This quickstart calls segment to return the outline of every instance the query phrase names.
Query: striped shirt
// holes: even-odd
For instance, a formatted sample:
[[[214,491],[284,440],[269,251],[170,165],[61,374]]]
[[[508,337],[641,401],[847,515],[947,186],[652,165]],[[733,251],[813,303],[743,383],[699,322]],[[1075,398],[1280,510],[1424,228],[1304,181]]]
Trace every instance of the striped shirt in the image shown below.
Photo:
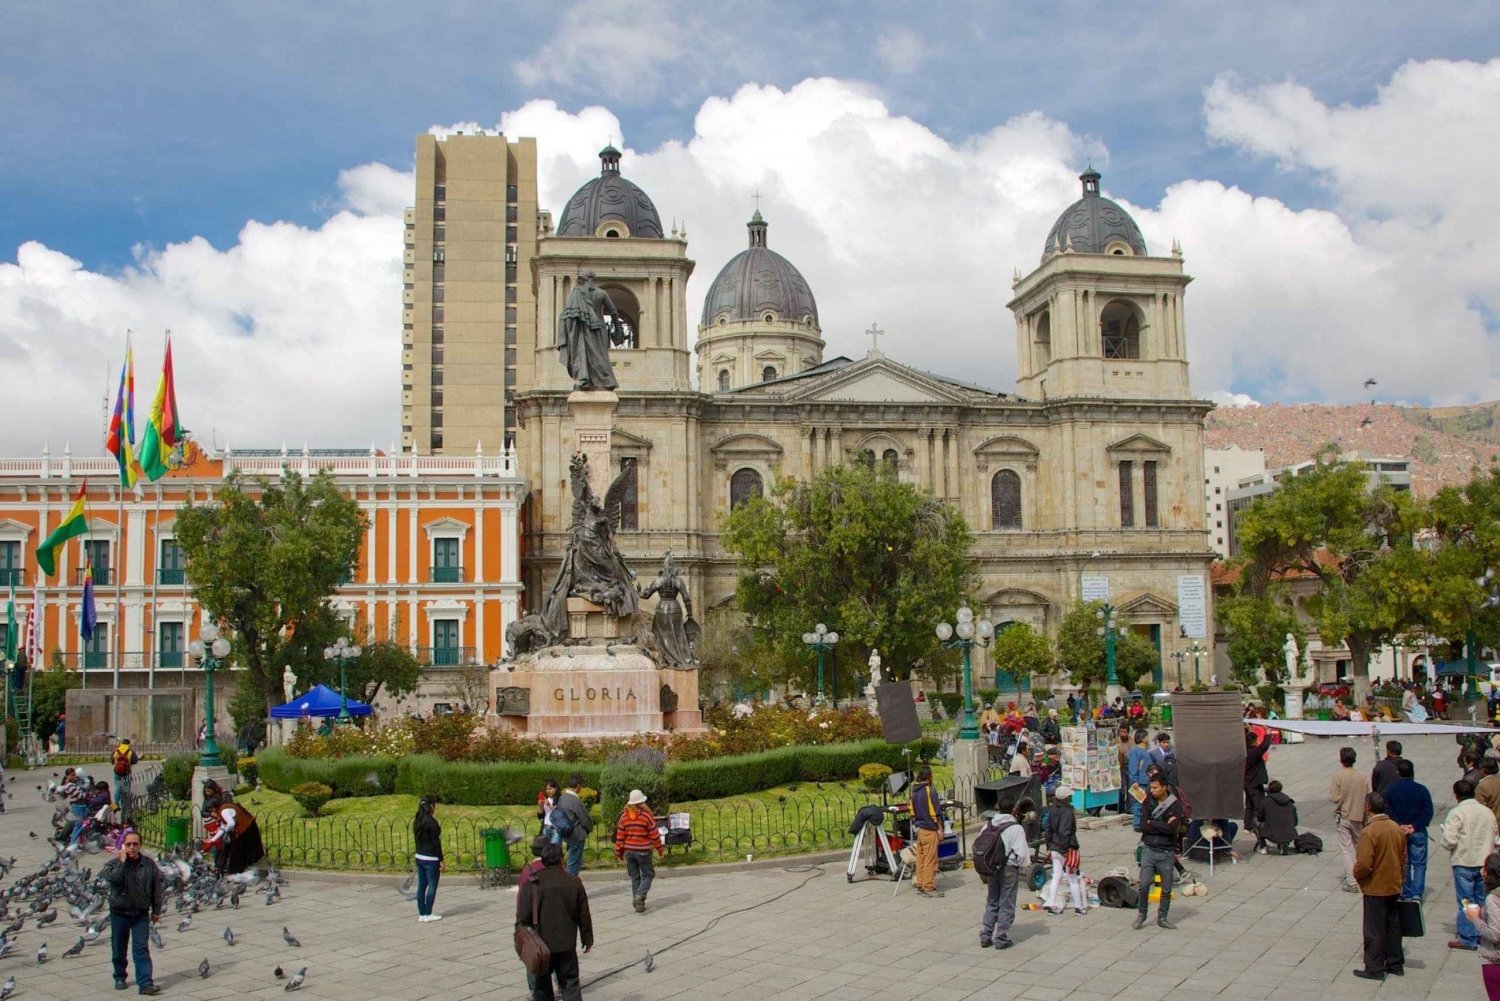
[[[643,807],[627,807],[622,813],[617,823],[615,834],[615,852],[619,854],[629,851],[649,851],[655,848],[660,849],[662,845],[660,834],[655,818],[647,808]]]

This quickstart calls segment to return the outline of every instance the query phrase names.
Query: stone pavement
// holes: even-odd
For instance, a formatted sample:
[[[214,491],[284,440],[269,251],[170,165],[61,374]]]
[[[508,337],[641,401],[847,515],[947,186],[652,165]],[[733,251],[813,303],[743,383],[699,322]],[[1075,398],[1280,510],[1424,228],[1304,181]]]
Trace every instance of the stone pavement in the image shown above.
[[[584,993],[602,1001],[821,999],[1158,999],[1475,998],[1481,995],[1477,957],[1445,949],[1456,911],[1446,853],[1435,846],[1428,878],[1428,938],[1408,942],[1408,976],[1373,985],[1350,977],[1360,953],[1359,895],[1339,892],[1340,864],[1326,792],[1341,741],[1315,740],[1274,750],[1270,770],[1299,802],[1303,827],[1322,835],[1327,850],[1320,857],[1247,856],[1240,864],[1217,866],[1207,897],[1178,898],[1172,910],[1179,931],[1130,930],[1130,911],[1095,909],[1084,917],[1022,911],[1014,931],[1017,947],[1001,953],[976,947],[983,891],[972,871],[939,874],[946,898],[930,901],[885,880],[846,884],[843,862],[697,875],[667,871],[659,878],[644,917],[631,911],[627,883],[587,873],[598,945],[582,962],[585,983],[625,966]],[[239,911],[200,912],[191,931],[177,934],[174,919],[164,922],[165,949],[153,951],[164,998],[283,997],[272,968],[309,967],[303,997],[336,999],[524,999],[524,980],[510,945],[514,891],[478,888],[473,877],[449,873],[437,897],[442,923],[417,924],[414,905],[396,895],[394,878],[335,879],[293,874],[283,900],[269,907],[250,897]],[[65,916],[40,932],[27,925],[12,956],[0,960],[0,977],[15,976],[18,1000],[117,997],[110,988],[107,935],[75,959],[60,958],[78,934]],[[17,872],[26,872],[51,854],[42,839],[52,810],[34,790],[40,777],[19,773],[0,823],[0,855],[17,855]],[[1434,791],[1439,821],[1450,805],[1456,745],[1450,737],[1406,740],[1407,754]],[[1135,840],[1127,828],[1082,833],[1085,871],[1095,876],[1130,862]],[[304,948],[291,950],[280,941],[282,924],[300,938]],[[1373,765],[1375,757],[1368,741],[1359,744],[1361,769]],[[33,955],[44,939],[53,958],[38,969]],[[200,981],[195,968],[207,956],[215,971]],[[220,936],[232,925],[240,944],[227,948]],[[654,952],[655,972],[642,969],[647,950]],[[1206,865],[1189,864],[1206,880]]]

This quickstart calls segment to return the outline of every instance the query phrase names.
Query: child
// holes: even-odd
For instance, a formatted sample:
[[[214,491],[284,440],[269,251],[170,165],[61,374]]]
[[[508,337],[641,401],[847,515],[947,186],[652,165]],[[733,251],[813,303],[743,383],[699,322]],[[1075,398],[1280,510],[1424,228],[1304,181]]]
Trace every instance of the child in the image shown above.
[[[1283,855],[1289,854],[1289,848],[1297,836],[1297,825],[1299,821],[1296,804],[1284,791],[1281,781],[1273,780],[1268,784],[1266,798],[1260,803],[1256,813],[1258,840],[1256,851],[1261,854],[1269,854],[1269,845],[1273,843],[1279,846]]]

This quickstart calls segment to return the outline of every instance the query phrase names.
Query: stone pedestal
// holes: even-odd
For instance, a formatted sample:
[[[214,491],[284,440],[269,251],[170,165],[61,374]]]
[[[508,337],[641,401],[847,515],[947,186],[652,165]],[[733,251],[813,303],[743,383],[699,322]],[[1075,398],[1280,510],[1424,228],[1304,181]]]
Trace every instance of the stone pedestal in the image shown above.
[[[220,787],[230,791],[230,772],[226,766],[218,766],[206,767],[200,764],[194,770],[190,792],[193,810],[193,829],[197,838],[203,836],[202,811],[204,803],[203,786],[211,780],[217,783]]]
[[[677,699],[677,709],[664,713],[664,726],[678,732],[703,730],[702,713],[699,707],[700,683],[700,672],[695,670],[662,669],[661,674],[661,683],[671,688]]]
[[[574,419],[575,449],[587,456],[590,486],[596,496],[602,499],[611,480],[610,442],[618,400],[617,394],[611,391],[575,391],[568,396],[568,407]]]
[[[980,739],[967,739],[959,738],[953,742],[954,780],[957,797],[961,800],[972,803],[974,786],[983,780],[989,763],[987,743]]]

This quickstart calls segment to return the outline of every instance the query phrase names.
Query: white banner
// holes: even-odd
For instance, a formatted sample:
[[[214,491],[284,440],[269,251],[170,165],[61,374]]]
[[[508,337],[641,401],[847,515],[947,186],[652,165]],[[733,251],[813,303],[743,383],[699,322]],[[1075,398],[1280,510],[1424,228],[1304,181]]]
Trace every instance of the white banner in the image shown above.
[[[1081,593],[1083,601],[1108,601],[1110,597],[1110,590],[1108,577],[1101,574],[1086,574],[1081,574]]]
[[[1179,621],[1187,638],[1203,638],[1207,636],[1206,599],[1205,578],[1201,575],[1180,575],[1177,580],[1178,593]]]

